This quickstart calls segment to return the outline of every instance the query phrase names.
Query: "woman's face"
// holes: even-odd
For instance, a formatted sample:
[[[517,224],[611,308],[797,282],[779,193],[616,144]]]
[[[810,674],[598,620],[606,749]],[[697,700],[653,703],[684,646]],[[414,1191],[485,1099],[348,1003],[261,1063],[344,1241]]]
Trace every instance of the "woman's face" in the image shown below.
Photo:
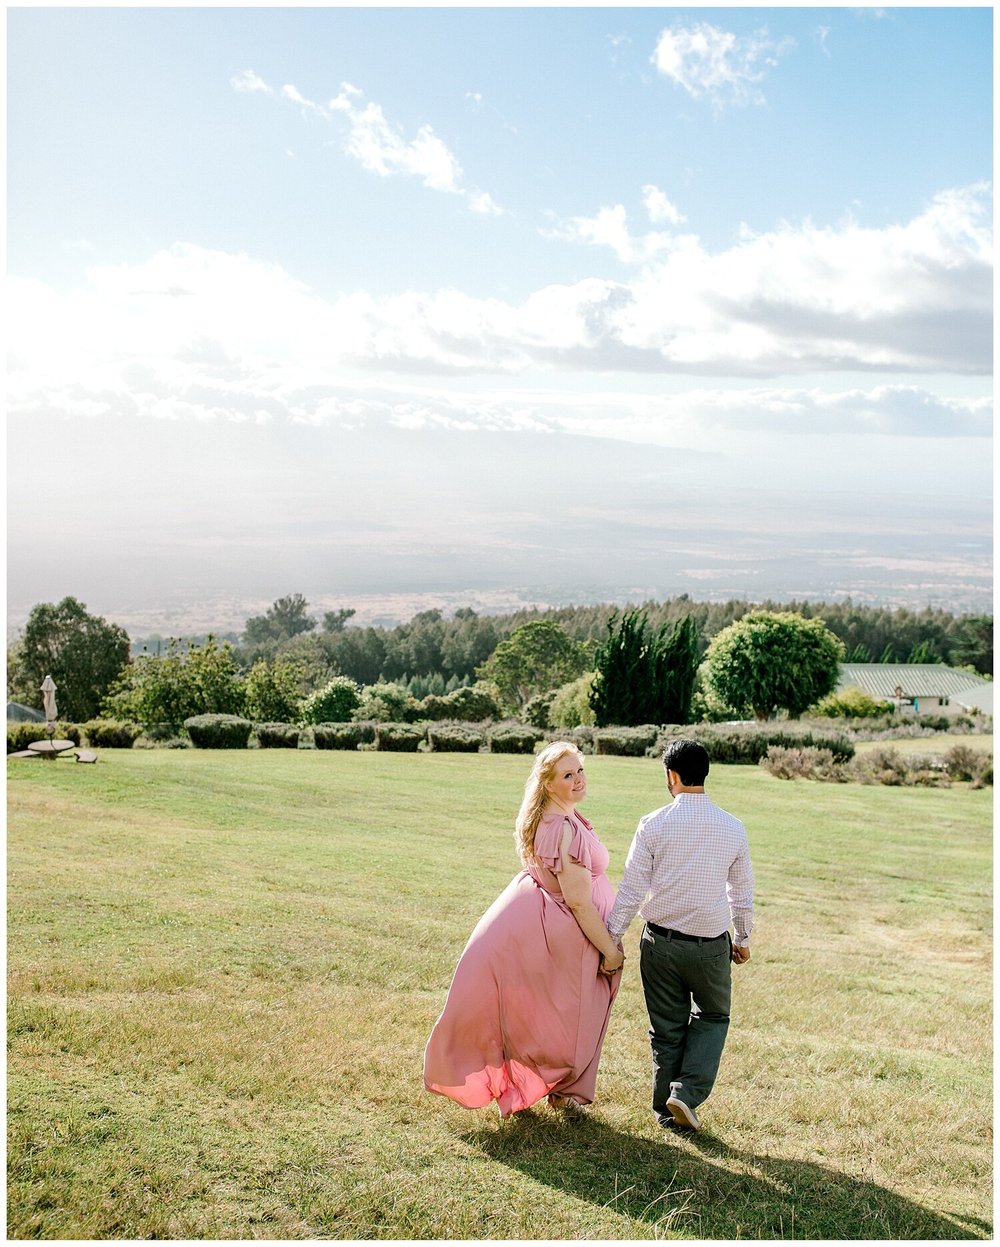
[[[552,798],[567,804],[574,804],[580,801],[586,796],[587,788],[582,756],[570,753],[564,755],[557,761],[553,778],[547,785],[547,791]]]

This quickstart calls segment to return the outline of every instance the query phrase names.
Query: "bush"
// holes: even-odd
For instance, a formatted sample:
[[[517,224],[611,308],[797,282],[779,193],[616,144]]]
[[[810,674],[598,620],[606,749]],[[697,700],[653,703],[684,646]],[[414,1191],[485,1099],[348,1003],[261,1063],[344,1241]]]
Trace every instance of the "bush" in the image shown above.
[[[551,729],[546,733],[544,738],[547,743],[563,740],[574,744],[583,754],[590,755],[595,754],[595,745],[594,741],[596,729],[591,726],[579,726],[572,728],[563,727]]]
[[[303,721],[308,724],[344,723],[348,721],[360,703],[361,695],[359,687],[355,681],[345,676],[335,676],[322,688],[314,692],[305,700],[302,710]]]
[[[992,777],[993,765],[992,756],[964,745],[956,745],[946,752],[943,758],[943,764],[950,778],[962,782],[970,782],[977,788],[987,785],[992,785]]]
[[[773,726],[765,725],[709,724],[703,723],[690,726],[671,726],[664,731],[649,750],[647,756],[660,757],[670,739],[683,736],[696,740],[705,747],[712,762],[723,764],[737,764],[758,765],[772,745],[788,748],[813,748],[830,750],[835,762],[848,762],[854,755],[854,746],[847,736],[839,733],[826,733],[796,727],[788,723]]]
[[[519,724],[501,724],[491,730],[489,739],[490,749],[493,753],[512,754],[530,754],[534,752],[535,746],[542,736],[538,729],[531,726]]]
[[[633,727],[618,727],[597,729],[594,734],[594,742],[595,752],[600,755],[625,756],[635,757],[646,756],[649,749],[656,744],[660,730],[654,725],[641,725]]]
[[[322,750],[354,750],[363,744],[369,744],[375,741],[375,723],[369,722],[334,722],[318,724],[313,727],[313,735],[315,747]]]
[[[420,704],[420,714],[427,719],[439,721],[446,719],[470,722],[482,722],[500,716],[500,708],[488,685],[481,682],[469,687],[459,688],[446,695],[428,695]]]
[[[81,728],[88,745],[95,747],[130,749],[142,733],[142,727],[136,723],[107,719],[97,719],[88,721]]]
[[[521,711],[521,716],[526,723],[542,731],[546,730],[551,726],[550,711],[555,694],[554,690],[548,692],[536,694],[527,701]]]
[[[477,752],[486,740],[484,731],[462,724],[436,724],[428,728],[427,737],[433,751],[444,752]]]
[[[876,701],[870,694],[854,686],[849,686],[824,698],[814,707],[814,714],[829,718],[870,719],[893,713],[893,703],[884,700]]]
[[[380,751],[407,752],[417,752],[421,743],[425,741],[427,735],[425,725],[394,723],[378,723],[375,728],[375,748]]]
[[[419,711],[419,704],[406,690],[396,684],[381,681],[361,689],[360,702],[351,716],[359,721],[372,721],[378,723],[408,723]]]
[[[287,723],[299,720],[302,701],[301,681],[302,673],[300,665],[281,656],[272,661],[262,658],[256,661],[246,678],[244,711],[247,716],[258,721]]]
[[[563,725],[567,727],[584,726],[592,726],[595,722],[595,714],[590,702],[590,695],[594,682],[596,672],[588,672],[576,680],[566,684],[557,689],[552,697],[549,713],[550,724],[554,726]]]
[[[300,737],[300,730],[297,726],[286,723],[257,723],[254,729],[259,748],[279,748],[298,749]]]
[[[26,750],[29,744],[36,741],[49,739],[50,735],[46,730],[46,724],[35,722],[8,722],[7,731],[7,754]],[[57,722],[54,725],[54,733],[51,738],[58,740],[71,740],[77,747],[81,743],[81,730],[77,725]]]
[[[776,777],[782,779],[812,779],[819,778],[817,772],[828,773],[833,765],[833,756],[829,750],[806,747],[786,747],[773,745],[768,748],[766,756],[760,760],[760,766]]]
[[[191,717],[185,720],[183,725],[194,745],[199,748],[214,749],[246,749],[253,726],[250,720],[235,715],[223,714],[205,714]]]

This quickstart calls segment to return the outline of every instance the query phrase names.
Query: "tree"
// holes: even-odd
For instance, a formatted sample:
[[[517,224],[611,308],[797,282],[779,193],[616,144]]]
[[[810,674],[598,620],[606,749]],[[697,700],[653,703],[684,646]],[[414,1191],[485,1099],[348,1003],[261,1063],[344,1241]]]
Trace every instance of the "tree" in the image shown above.
[[[323,631],[329,633],[335,633],[343,630],[348,620],[356,614],[356,610],[352,608],[342,608],[334,612],[325,612],[323,620]]]
[[[158,725],[178,731],[185,719],[204,714],[242,714],[245,703],[245,685],[239,674],[231,647],[226,643],[220,647],[210,635],[202,646],[192,644],[185,651],[177,640],[171,639],[163,656],[142,655],[124,670],[109,692],[104,704],[105,712],[115,717],[136,721],[147,728]]]
[[[983,675],[993,675],[993,616],[968,616],[960,623],[952,652],[952,661],[960,665],[969,665]]]
[[[285,658],[278,658],[271,662],[261,659],[256,662],[246,678],[245,714],[256,722],[298,722],[303,697],[301,687],[301,670],[297,664]]]
[[[129,660],[130,642],[127,633],[119,626],[87,612],[85,605],[71,596],[56,604],[44,603],[35,606],[30,613],[22,638],[9,657],[8,681],[15,699],[38,710],[44,708],[40,687],[46,675],[51,675],[57,687],[57,706],[61,719],[82,722],[95,717],[108,691]]]
[[[782,708],[795,718],[836,688],[844,652],[844,644],[827,629],[821,619],[805,619],[794,612],[750,612],[717,634],[709,645],[705,667],[707,685],[723,701],[739,713],[751,711],[758,720],[766,719]]]
[[[598,652],[595,661],[597,673],[590,695],[590,702],[598,727],[613,724],[631,726],[647,723],[684,723],[688,721],[698,668],[698,628],[689,614],[671,626],[665,622],[655,632],[650,628],[646,611],[636,609],[625,613],[619,621],[616,613],[607,621],[608,637]]]
[[[311,694],[304,703],[302,712],[304,721],[311,724],[338,722],[349,722],[361,699],[359,688],[355,681],[345,676],[335,676],[322,688]]]
[[[250,618],[246,622],[244,630],[244,640],[247,645],[260,645],[271,641],[280,642],[316,628],[316,621],[306,614],[308,603],[302,594],[297,593],[276,600],[264,615]]]
[[[548,621],[533,621],[518,628],[495,648],[491,658],[476,670],[477,677],[494,683],[503,702],[516,709],[521,708],[535,693],[546,692],[578,677],[586,670],[588,663],[588,647],[571,639],[560,625]]]

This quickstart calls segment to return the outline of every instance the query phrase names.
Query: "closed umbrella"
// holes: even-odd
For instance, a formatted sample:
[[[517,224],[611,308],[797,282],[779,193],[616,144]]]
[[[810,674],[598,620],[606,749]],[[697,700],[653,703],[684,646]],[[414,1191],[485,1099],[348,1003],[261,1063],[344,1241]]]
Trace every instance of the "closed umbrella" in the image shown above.
[[[51,724],[55,722],[57,715],[56,696],[55,698],[56,686],[50,674],[46,676],[41,687],[43,695],[43,704],[47,723]]]

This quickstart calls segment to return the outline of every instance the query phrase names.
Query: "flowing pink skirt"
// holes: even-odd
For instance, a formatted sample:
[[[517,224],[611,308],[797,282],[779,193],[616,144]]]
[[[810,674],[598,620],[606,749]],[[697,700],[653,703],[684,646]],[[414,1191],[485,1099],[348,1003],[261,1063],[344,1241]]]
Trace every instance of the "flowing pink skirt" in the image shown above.
[[[459,961],[442,1014],[435,1025],[425,1050],[424,1083],[427,1090],[443,1094],[472,1109],[497,1101],[502,1116],[524,1109],[553,1092],[587,1104],[593,1102],[602,1043],[620,978],[609,979],[599,973],[600,954],[584,935],[562,897],[544,889],[527,870],[517,875],[479,921]],[[594,899],[603,918],[609,912],[615,895],[605,875],[594,880]]]

